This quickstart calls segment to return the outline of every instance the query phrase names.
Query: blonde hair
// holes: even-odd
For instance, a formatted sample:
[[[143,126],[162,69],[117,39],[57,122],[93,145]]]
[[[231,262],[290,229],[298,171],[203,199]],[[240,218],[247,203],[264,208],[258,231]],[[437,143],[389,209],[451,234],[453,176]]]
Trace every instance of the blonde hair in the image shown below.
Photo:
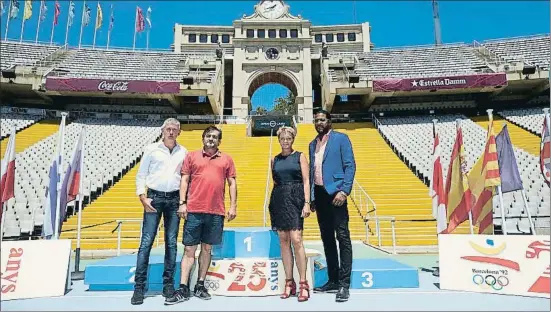
[[[296,135],[296,132],[294,128],[286,126],[285,126],[278,128],[277,134],[278,138],[280,138],[282,134],[289,134],[294,139]]]

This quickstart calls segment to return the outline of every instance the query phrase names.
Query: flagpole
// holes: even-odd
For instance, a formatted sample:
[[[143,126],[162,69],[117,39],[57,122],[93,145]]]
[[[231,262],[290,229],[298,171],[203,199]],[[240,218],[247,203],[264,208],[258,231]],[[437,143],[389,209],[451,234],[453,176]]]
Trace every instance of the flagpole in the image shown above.
[[[54,5],[54,17],[52,21],[52,27],[50,41],[50,45],[54,44],[53,43],[53,39],[55,27],[56,14],[57,8],[57,2],[55,2]]]
[[[71,10],[71,5],[72,1],[70,1],[69,4],[68,15],[66,28],[65,45],[65,47],[68,43],[68,32],[70,27],[69,26]],[[52,37],[53,35],[53,30],[52,32]]]
[[[109,26],[107,38],[107,44],[106,49],[108,49],[109,48],[110,40],[111,33],[113,25],[112,26],[113,20],[113,4],[111,4],[110,15]]]
[[[0,226],[0,242],[2,241],[3,237],[3,233],[5,222],[7,211],[7,202],[6,202],[2,204],[2,210],[3,210],[1,223]]]
[[[26,19],[25,20],[24,15],[22,19],[22,24],[20,34],[20,42],[22,42],[23,38],[24,31],[24,27]],[[23,15],[25,14],[23,11]]]
[[[95,48],[96,38],[97,30],[97,26],[99,15],[99,0],[98,0],[97,4],[96,13],[96,21],[94,27],[94,31],[93,44],[93,48]]]
[[[146,51],[148,51],[149,44],[149,40],[150,28],[148,28],[146,35]]]
[[[536,235],[535,227],[533,222],[532,217],[530,212],[526,195],[524,188],[522,188],[521,191],[522,196],[524,204],[524,208],[529,220],[529,224],[533,235]]]
[[[134,31],[133,46],[133,50],[135,50],[136,41],[137,31],[137,25],[138,11],[138,7],[136,7],[135,20],[134,29],[135,27]]]
[[[36,35],[35,39],[35,43],[38,43],[39,32],[42,16],[43,12],[44,0],[41,0],[40,5],[39,17],[38,19]]]
[[[56,185],[57,193],[56,207],[55,220],[55,225],[54,229],[55,229],[54,235],[55,239],[59,239],[60,219],[60,215],[61,205],[60,201],[61,197],[60,194],[62,185],[61,176],[63,173],[63,163],[64,141],[65,127],[67,112],[61,112],[62,118],[60,128],[60,146],[59,155],[55,155],[55,157],[59,157],[58,171],[57,173],[58,177]]]
[[[78,44],[79,49],[81,48],[81,44],[83,31],[84,25],[84,17],[86,9],[86,0],[84,0],[83,7],[82,15],[81,20],[81,25],[79,39],[79,46]]]
[[[471,235],[474,234],[473,221],[472,212],[471,208],[468,212],[468,217],[469,221],[470,231]],[[460,130],[461,128],[461,119],[457,118],[459,119],[456,119],[456,131]],[[463,172],[460,173],[463,174]]]
[[[83,140],[80,161],[80,168],[79,193],[78,198],[79,196],[79,207],[77,219],[77,246],[75,252],[75,273],[80,272],[79,268],[80,262],[80,252],[81,236],[82,214],[82,210],[84,198],[83,189],[83,181],[85,176],[84,171],[84,158],[85,152],[86,128],[87,127],[83,126],[82,131]]]
[[[3,40],[7,41],[7,40],[9,25],[11,18],[12,5],[12,1],[10,1],[9,10],[8,10],[6,26],[5,37],[5,39]]]

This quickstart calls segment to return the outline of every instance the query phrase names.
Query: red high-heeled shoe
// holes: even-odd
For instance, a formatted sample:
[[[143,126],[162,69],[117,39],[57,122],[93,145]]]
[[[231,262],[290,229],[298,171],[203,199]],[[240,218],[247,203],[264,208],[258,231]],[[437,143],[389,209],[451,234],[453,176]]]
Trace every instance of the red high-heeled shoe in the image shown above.
[[[308,281],[300,281],[299,284],[299,290],[298,301],[301,302],[307,301],[310,297],[310,290],[309,286]],[[303,291],[306,291],[306,295],[303,295]]]
[[[281,294],[280,298],[282,299],[286,299],[290,297],[291,296],[295,296],[296,294],[296,284],[294,280],[295,279],[288,279],[284,280],[286,281],[284,292]]]

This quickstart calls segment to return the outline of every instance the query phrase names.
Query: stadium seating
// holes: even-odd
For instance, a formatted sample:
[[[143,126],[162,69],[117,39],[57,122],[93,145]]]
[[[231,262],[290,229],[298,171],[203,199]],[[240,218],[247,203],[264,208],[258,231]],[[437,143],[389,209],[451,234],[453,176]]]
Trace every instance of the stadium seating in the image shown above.
[[[0,66],[0,70],[4,70],[10,68],[15,65],[31,65],[51,54],[59,48],[59,46],[54,46],[30,43],[25,43],[6,41],[0,41],[0,53],[1,57]]]
[[[12,128],[15,127],[17,132],[21,130],[30,126],[36,122],[41,119],[41,116],[36,115],[32,115],[18,114],[8,113],[10,114],[2,114],[2,121],[0,125],[0,138],[2,139],[9,135]]]
[[[549,69],[549,56],[551,52],[551,47],[550,49],[551,42],[549,34],[544,36],[537,36],[514,38],[507,39],[489,40],[484,42],[483,45],[507,61],[514,60],[523,60],[529,64],[537,66],[543,69]]]
[[[169,106],[153,106],[143,105],[139,106],[133,105],[117,105],[115,106],[111,105],[89,104],[71,104],[67,105],[67,109],[71,111],[91,112],[104,113],[123,113],[146,114],[176,114],[175,110]]]
[[[474,49],[464,44],[456,45],[427,46],[393,49],[381,49],[359,54],[357,55],[359,62],[356,66],[355,71],[363,80],[382,78],[423,77],[450,76],[466,74],[473,74],[479,72],[486,67],[484,63],[476,53]]]
[[[380,129],[381,133],[395,150],[418,176],[428,181],[431,179],[432,155],[432,120],[435,116],[410,116],[410,117],[385,118],[380,120],[381,124]],[[486,129],[464,116],[460,114],[437,116],[438,122],[437,128],[440,134],[444,180],[446,178],[452,149],[455,139],[455,120],[460,118],[463,131],[464,143],[468,168],[470,170],[483,151],[486,137]],[[544,183],[539,170],[538,158],[530,153],[515,147],[515,153],[529,202],[529,208],[533,216],[549,216],[549,187]],[[520,217],[518,205],[523,203],[519,192],[504,194],[504,206],[508,208],[507,217]],[[495,125],[493,129],[502,129]],[[500,224],[499,219],[494,222]]]
[[[84,189],[84,195],[89,198],[92,194],[120,177],[141,155],[145,145],[152,142],[160,136],[159,121],[112,120],[92,119],[81,119],[67,125],[64,148],[64,170],[66,170],[76,141],[82,126],[86,125],[87,130],[83,185]],[[4,230],[6,237],[19,235],[18,229],[23,233],[28,233],[36,226],[42,225],[44,212],[44,196],[48,182],[49,167],[56,147],[57,132],[19,153],[16,157],[16,174],[15,199],[9,200],[6,223]]]
[[[529,131],[535,134],[540,135],[542,130],[543,124],[543,118],[544,114],[541,108],[525,108],[519,109],[504,110],[497,112],[504,117],[509,121],[520,126]]]
[[[149,52],[118,50],[81,49],[69,51],[74,54],[57,66],[53,74],[61,76],[74,78],[139,80],[174,81],[180,81],[187,71],[185,66],[186,62],[186,56],[182,54],[155,52]]]

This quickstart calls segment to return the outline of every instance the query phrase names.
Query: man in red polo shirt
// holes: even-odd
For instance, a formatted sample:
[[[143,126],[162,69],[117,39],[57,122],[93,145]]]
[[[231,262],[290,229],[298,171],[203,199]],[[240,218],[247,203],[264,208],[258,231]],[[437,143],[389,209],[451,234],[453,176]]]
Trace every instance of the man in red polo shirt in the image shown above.
[[[189,153],[185,159],[181,170],[182,176],[180,188],[180,203],[178,215],[186,220],[183,231],[184,256],[181,262],[181,284],[179,289],[175,291],[172,297],[166,298],[165,305],[170,305],[188,300],[191,296],[189,285],[189,275],[194,262],[197,246],[201,243],[201,249],[199,257],[198,280],[195,286],[193,294],[197,297],[207,300],[211,298],[204,284],[207,272],[210,266],[212,245],[221,244],[222,240],[224,221],[224,215],[229,222],[236,217],[237,188],[236,183],[236,171],[232,158],[218,149],[222,138],[222,131],[213,125],[203,131],[203,149]],[[225,188],[226,180],[229,186],[231,204],[226,215],[224,203]]]

